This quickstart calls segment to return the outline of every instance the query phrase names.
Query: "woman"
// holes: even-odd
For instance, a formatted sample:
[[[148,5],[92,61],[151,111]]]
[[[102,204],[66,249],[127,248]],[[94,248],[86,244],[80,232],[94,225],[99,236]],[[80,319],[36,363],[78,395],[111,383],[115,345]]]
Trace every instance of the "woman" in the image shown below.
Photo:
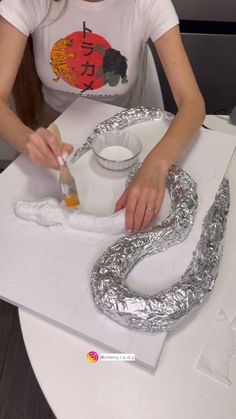
[[[36,164],[51,168],[58,169],[58,156],[71,154],[72,146],[67,144],[60,145],[55,137],[45,128],[32,129],[20,120],[7,106],[7,101],[13,87],[26,45],[28,36],[32,33],[36,69],[42,84],[42,92],[45,103],[49,105],[56,115],[61,112],[79,96],[86,97],[126,107],[136,81],[139,58],[143,43],[150,37],[153,41],[169,82],[178,110],[176,117],[161,140],[146,157],[141,168],[128,188],[116,203],[116,210],[126,207],[126,228],[130,231],[135,231],[145,228],[153,219],[160,209],[164,196],[166,175],[170,166],[179,158],[197,130],[201,125],[205,115],[204,103],[181,41],[176,13],[170,0],[9,0],[0,0],[0,54],[1,58],[0,77],[0,136]]]

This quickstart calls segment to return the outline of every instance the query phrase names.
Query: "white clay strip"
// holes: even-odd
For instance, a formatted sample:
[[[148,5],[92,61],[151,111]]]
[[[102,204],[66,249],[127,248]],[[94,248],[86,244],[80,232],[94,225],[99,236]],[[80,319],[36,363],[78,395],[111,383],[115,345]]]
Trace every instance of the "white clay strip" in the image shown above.
[[[62,207],[56,199],[52,198],[47,198],[37,202],[18,201],[16,204],[14,209],[16,216],[24,219],[28,221],[32,221],[38,224],[46,226],[61,225],[64,229],[86,231],[109,234],[120,234],[125,233],[125,209],[108,216],[98,216],[82,213],[79,209],[69,210]]]

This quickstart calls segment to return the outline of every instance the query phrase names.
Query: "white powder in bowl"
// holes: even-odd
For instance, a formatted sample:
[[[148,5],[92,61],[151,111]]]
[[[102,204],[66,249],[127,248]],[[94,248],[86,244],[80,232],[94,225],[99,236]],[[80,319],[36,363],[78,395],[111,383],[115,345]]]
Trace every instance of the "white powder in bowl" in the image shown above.
[[[99,152],[101,153],[99,153],[101,157],[111,160],[119,161],[126,160],[133,157],[133,155],[132,151],[125,147],[121,146],[113,145],[115,146],[110,146],[106,147]]]

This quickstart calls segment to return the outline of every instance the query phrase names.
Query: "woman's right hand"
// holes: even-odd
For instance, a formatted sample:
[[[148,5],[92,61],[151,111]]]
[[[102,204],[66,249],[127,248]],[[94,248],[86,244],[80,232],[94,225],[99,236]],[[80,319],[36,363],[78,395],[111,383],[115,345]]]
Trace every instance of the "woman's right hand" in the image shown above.
[[[23,154],[27,156],[31,162],[37,165],[42,166],[53,169],[59,169],[58,157],[62,157],[66,158],[73,150],[73,146],[69,144],[65,143],[61,143],[50,131],[44,128],[38,128],[37,130],[29,134],[23,150]]]

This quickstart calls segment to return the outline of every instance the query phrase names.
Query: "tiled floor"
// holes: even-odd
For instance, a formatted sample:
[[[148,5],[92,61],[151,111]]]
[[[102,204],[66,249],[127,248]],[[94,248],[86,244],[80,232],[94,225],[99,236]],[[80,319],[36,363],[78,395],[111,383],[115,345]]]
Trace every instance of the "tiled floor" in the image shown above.
[[[29,361],[25,348],[21,332],[18,316],[18,312],[15,307],[0,300],[0,419],[56,419],[49,406],[39,386]]]

